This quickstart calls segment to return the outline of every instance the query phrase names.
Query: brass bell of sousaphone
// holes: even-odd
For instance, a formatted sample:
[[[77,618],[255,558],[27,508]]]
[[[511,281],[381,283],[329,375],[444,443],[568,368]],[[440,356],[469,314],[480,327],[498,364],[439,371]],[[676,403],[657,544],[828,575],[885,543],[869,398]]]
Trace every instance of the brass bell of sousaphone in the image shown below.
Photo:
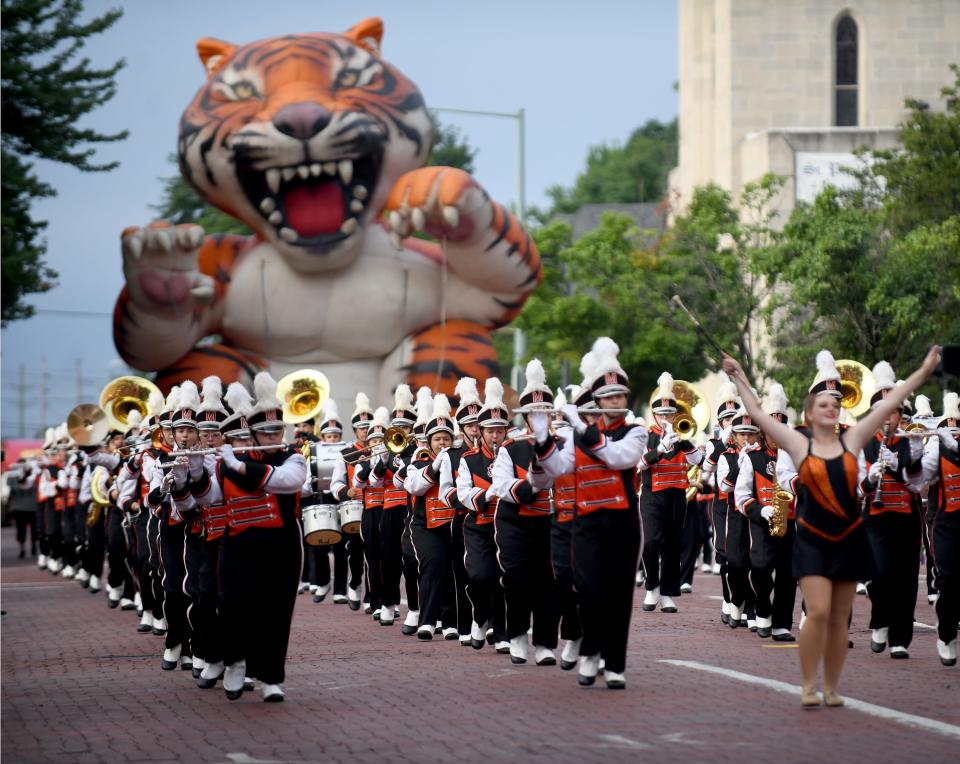
[[[870,400],[875,390],[875,381],[871,370],[863,364],[854,360],[845,359],[834,362],[841,378],[841,406],[848,411],[850,415],[856,418],[864,414],[870,407]]]
[[[111,381],[102,389],[99,399],[99,405],[106,415],[111,428],[125,433],[129,428],[128,418],[131,411],[138,410],[144,420],[149,415],[148,400],[152,391],[161,392],[155,384],[146,378],[135,376],[122,376]]]
[[[324,403],[330,396],[330,384],[324,373],[311,369],[301,369],[283,377],[277,382],[276,396],[282,403],[283,421],[291,425],[315,418],[320,412]]]
[[[686,440],[695,437],[698,432],[704,431],[710,420],[710,410],[702,391],[692,384],[683,380],[675,380],[673,389],[676,400],[677,413],[673,425],[674,430],[679,438]],[[658,396],[659,388],[654,388],[648,403],[651,407],[653,402]]]
[[[111,429],[111,425],[105,412],[97,404],[87,403],[80,403],[69,412],[66,423],[69,435],[80,446],[95,446],[102,443]]]

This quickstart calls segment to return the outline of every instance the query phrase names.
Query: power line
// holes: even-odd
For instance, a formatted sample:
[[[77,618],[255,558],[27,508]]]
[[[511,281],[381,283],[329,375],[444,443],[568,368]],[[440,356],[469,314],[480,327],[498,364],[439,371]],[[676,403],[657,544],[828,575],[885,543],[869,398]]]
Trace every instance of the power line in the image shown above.
[[[110,312],[90,311],[66,309],[55,309],[45,308],[43,309],[35,309],[34,314],[53,315],[64,315],[93,318],[106,317],[112,317],[114,313]]]

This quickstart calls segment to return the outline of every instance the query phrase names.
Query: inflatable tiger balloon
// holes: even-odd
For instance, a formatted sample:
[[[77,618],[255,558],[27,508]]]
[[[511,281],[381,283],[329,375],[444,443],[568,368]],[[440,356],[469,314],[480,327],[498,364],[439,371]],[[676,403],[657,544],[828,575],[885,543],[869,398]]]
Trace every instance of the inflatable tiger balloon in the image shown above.
[[[277,377],[302,366],[322,369],[345,408],[359,389],[384,400],[399,381],[436,386],[450,395],[459,376],[486,377],[500,373],[489,331],[510,321],[542,277],[536,248],[518,221],[467,173],[450,167],[425,167],[433,141],[431,119],[418,88],[379,54],[382,22],[373,17],[340,34],[297,34],[240,45],[204,38],[197,45],[208,78],[182,116],[177,149],[181,173],[202,198],[251,227],[255,236],[222,235],[160,220],[122,233],[125,284],[113,315],[115,342],[123,358],[136,369],[156,370],[162,387],[216,373],[225,381],[245,380],[264,367]],[[423,230],[440,244],[411,236]]]

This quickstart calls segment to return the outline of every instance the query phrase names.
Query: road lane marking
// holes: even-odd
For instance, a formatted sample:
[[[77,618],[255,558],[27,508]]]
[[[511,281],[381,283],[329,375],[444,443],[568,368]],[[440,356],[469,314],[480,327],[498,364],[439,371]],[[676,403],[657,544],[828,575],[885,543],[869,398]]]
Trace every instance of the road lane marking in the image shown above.
[[[867,702],[844,696],[846,707],[873,716],[933,732],[948,737],[960,740],[960,727],[941,721],[899,711]],[[748,683],[767,687],[781,693],[799,695],[803,689],[799,686],[695,661],[665,659],[658,662],[680,667],[689,668],[710,673]]]

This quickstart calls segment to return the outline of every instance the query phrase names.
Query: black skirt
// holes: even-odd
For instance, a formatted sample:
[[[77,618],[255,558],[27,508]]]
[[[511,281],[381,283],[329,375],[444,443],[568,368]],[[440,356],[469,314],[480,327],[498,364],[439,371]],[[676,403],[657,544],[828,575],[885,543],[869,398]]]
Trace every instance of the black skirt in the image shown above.
[[[873,577],[873,563],[865,524],[861,524],[846,537],[838,542],[829,541],[816,535],[798,523],[794,541],[792,567],[793,577],[799,579],[805,576],[822,576],[834,581],[867,581]]]

